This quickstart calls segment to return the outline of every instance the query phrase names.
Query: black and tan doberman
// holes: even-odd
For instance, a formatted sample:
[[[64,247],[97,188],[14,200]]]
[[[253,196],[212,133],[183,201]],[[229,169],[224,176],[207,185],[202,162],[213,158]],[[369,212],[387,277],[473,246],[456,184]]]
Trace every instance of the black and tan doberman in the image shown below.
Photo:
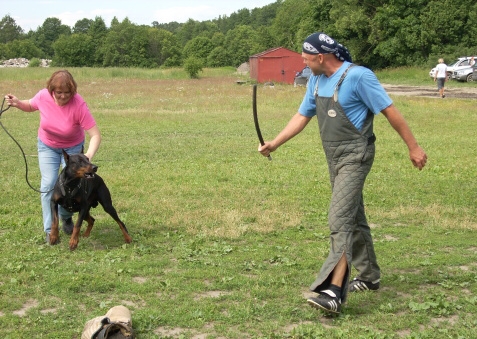
[[[120,220],[116,210],[113,206],[110,191],[100,176],[96,174],[97,166],[92,164],[84,154],[78,154],[68,155],[63,149],[63,154],[66,165],[61,172],[54,187],[51,202],[51,207],[53,219],[50,235],[50,244],[53,245],[59,242],[58,217],[58,206],[60,205],[69,212],[78,212],[78,217],[73,229],[69,243],[70,250],[74,250],[78,247],[80,229],[83,221],[87,221],[88,225],[86,230],[83,234],[84,237],[88,237],[92,229],[95,220],[90,214],[91,207],[96,207],[98,203],[102,205],[103,209],[117,222],[123,234],[126,243],[130,243],[132,239],[128,232],[124,223]]]

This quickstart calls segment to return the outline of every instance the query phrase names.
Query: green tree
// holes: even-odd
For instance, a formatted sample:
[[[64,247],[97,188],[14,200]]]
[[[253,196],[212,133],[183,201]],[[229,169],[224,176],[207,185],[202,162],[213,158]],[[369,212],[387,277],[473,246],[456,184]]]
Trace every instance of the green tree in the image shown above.
[[[374,55],[379,56],[379,60],[374,60],[375,67],[386,67],[391,65],[402,66],[416,64],[421,64],[429,54],[429,45],[422,39],[421,10],[424,4],[424,0],[410,0],[412,6],[409,6],[409,1],[405,2],[401,0],[388,5],[377,8],[371,20],[372,29],[367,40],[367,45],[374,47]],[[365,58],[363,61],[368,62]]]
[[[464,55],[477,54],[477,3],[466,0],[392,0],[278,0],[261,8],[241,9],[227,16],[201,22],[190,19],[185,23],[172,22],[161,24],[155,21],[149,26],[136,26],[127,20],[120,23],[115,16],[108,29],[100,16],[94,20],[84,19],[77,21],[72,30],[55,18],[49,18],[36,30],[25,34],[10,16],[6,15],[0,22],[0,57],[11,56],[13,52],[34,56],[38,55],[38,49],[32,49],[32,43],[41,50],[41,57],[52,58],[56,52],[52,45],[62,35],[66,37],[71,34],[87,34],[93,47],[93,66],[134,66],[141,67],[174,66],[183,64],[183,56],[200,58],[205,66],[215,67],[226,65],[237,66],[248,59],[250,55],[274,47],[282,46],[300,52],[302,42],[309,34],[319,31],[325,32],[349,48],[355,62],[375,69],[387,67],[424,64],[443,55],[447,59]],[[63,37],[57,47],[64,54],[66,43]],[[21,40],[31,40],[21,44]],[[83,58],[80,52],[77,59]]]
[[[175,21],[167,23],[161,23],[161,24],[156,21],[153,21],[152,23],[152,27],[159,29],[163,29],[175,34],[178,32],[182,25],[179,23]]]
[[[329,13],[330,23],[326,19],[328,33],[349,48],[356,62],[367,65],[373,68],[380,68],[392,66],[417,65],[425,63],[431,54],[437,52],[441,54],[453,52],[459,54],[471,49],[476,45],[474,37],[477,32],[477,5],[466,0],[443,1],[437,0],[430,1],[422,0],[395,0],[387,3],[380,0],[368,0],[364,2],[360,0],[319,0],[326,2],[332,6],[319,6],[324,10],[319,13]]]
[[[282,4],[284,0],[278,0],[275,2],[260,8],[253,8],[250,13],[251,18],[250,19],[250,25],[257,28],[260,27],[270,27],[272,24],[277,14],[278,9]]]
[[[49,58],[53,58],[54,52],[52,45],[59,37],[61,35],[70,35],[71,31],[70,27],[62,24],[58,18],[47,18],[44,22],[33,35],[36,45],[44,52],[45,56]]]
[[[5,15],[0,22],[0,43],[5,43],[16,40],[21,38],[23,34],[23,29],[19,26],[17,25],[15,21],[10,15]]]
[[[384,61],[378,56],[373,54],[372,52],[376,46],[377,41],[369,38],[371,34],[372,26],[372,19],[376,12],[376,8],[380,6],[376,2],[380,0],[370,0],[362,4],[359,0],[331,0],[326,4],[329,11],[329,18],[326,19],[327,25],[323,30],[347,47],[350,51],[354,62],[372,66],[373,68]]]
[[[24,39],[20,40],[15,40],[5,44],[5,50],[6,54],[3,58],[8,59],[22,57],[27,59],[38,58],[42,58],[43,52],[35,44],[31,39]]]
[[[94,46],[92,43],[92,37],[83,33],[79,34],[65,35],[60,36],[53,44],[53,48],[55,52],[55,56],[53,61],[56,65],[66,67],[73,67],[94,66]]]
[[[9,59],[8,54],[8,50],[6,44],[0,43],[0,60],[2,60]]]
[[[218,26],[215,22],[209,21],[200,22],[190,19],[185,23],[183,24],[177,33],[178,40],[181,45],[185,46],[187,42],[191,40],[196,37],[201,36],[210,38],[216,33],[220,31]]]
[[[224,46],[223,45],[223,44],[225,40],[225,36],[224,34],[220,32],[217,32],[213,34],[211,38],[211,41],[214,47]]]
[[[453,53],[457,56],[462,56],[465,50],[470,50],[472,54],[476,54],[477,50],[477,44],[475,37],[477,34],[477,3],[471,3],[463,0],[447,1],[443,2],[434,0],[429,2],[423,9],[420,16],[421,22],[420,26],[422,39],[424,39],[430,52],[436,55],[447,53]],[[438,17],[438,22],[434,19]]]
[[[245,8],[241,9],[238,10],[238,11],[231,14],[228,19],[230,23],[228,24],[234,27],[246,25],[251,25],[251,14],[249,9]]]
[[[188,41],[183,50],[183,55],[186,57],[194,57],[199,59],[205,64],[208,56],[213,49],[214,49],[214,45],[211,39],[202,36],[198,36]]]
[[[305,15],[298,24],[298,29],[295,36],[295,43],[298,52],[301,52],[301,45],[307,36],[315,32],[325,32],[333,37],[337,33],[333,25],[334,21],[330,17],[330,12],[332,8],[334,0],[316,0],[309,3],[309,15]]]
[[[181,57],[180,46],[174,34],[164,29],[149,28],[148,31],[148,53],[151,60],[154,60],[155,64],[159,66],[165,65],[166,66],[179,66],[181,63]]]
[[[91,43],[92,43],[94,50],[94,65],[99,66],[103,65],[104,55],[103,51],[105,50],[102,47],[106,36],[108,32],[108,28],[107,28],[104,20],[100,16],[96,16],[94,20],[90,25],[87,33],[92,39]]]
[[[186,43],[194,37],[198,35],[197,32],[196,26],[198,25],[198,22],[190,18],[187,22],[182,25],[177,33],[177,37],[179,42],[184,47]]]
[[[297,39],[297,35],[300,30],[300,24],[310,16],[313,15],[312,4],[309,0],[287,0],[278,8],[276,16],[271,27],[271,33],[274,37],[277,45],[293,50],[297,51],[301,49],[302,40]]]
[[[149,43],[148,30],[151,27],[143,26],[137,26],[131,23],[127,17],[120,23],[112,25],[107,35],[101,48],[103,55],[103,66],[108,67],[154,67],[158,64],[150,57],[149,50]]]
[[[239,26],[228,32],[225,37],[224,45],[227,51],[229,65],[232,66],[237,67],[244,62],[248,61],[250,56],[262,51],[265,47],[259,44],[260,39],[256,30],[249,26]]]
[[[90,27],[93,23],[94,21],[90,19],[84,18],[85,19],[78,20],[73,27],[72,32],[75,33],[88,33],[88,31]]]
[[[227,52],[225,48],[221,46],[217,46],[219,47],[216,47],[211,51],[207,57],[207,66],[212,67],[221,67],[229,65],[229,57]]]
[[[115,15],[111,21],[110,27],[113,28],[119,25],[120,25],[120,23],[116,16]]]
[[[279,45],[271,32],[271,28],[267,26],[261,26],[257,28],[256,27],[257,37],[257,42],[264,50],[276,47]]]

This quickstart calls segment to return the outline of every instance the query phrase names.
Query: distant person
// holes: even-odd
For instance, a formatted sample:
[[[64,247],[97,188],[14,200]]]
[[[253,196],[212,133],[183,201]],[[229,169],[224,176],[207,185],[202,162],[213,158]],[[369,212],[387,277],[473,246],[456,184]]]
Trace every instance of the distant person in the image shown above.
[[[311,306],[333,313],[340,313],[341,303],[346,301],[347,292],[356,292],[379,289],[381,272],[377,262],[370,228],[366,219],[363,198],[363,189],[366,177],[371,169],[375,156],[375,136],[373,132],[373,117],[381,112],[406,144],[411,162],[420,170],[424,167],[427,161],[427,155],[417,142],[403,116],[395,106],[373,72],[366,68],[352,64],[351,56],[346,48],[324,33],[315,33],[306,38],[302,47],[302,58],[312,71],[306,93],[298,110],[285,127],[272,141],[268,141],[259,147],[259,152],[266,156],[301,132],[313,118],[317,117],[322,145],[326,156],[332,191],[328,219],[328,224],[330,231],[330,251],[315,281],[310,287],[311,291],[318,293],[318,297],[311,297],[306,300]],[[350,279],[351,265],[357,269],[358,275],[354,280]]]
[[[437,66],[436,67],[436,71],[434,77],[434,81],[437,81],[437,87],[441,98],[445,98],[444,89],[445,91],[445,83],[447,80],[447,66],[444,62],[444,59],[441,58],[437,61],[439,62]]]
[[[475,63],[474,56],[472,56],[469,62],[470,67],[471,66],[474,66]]]
[[[41,182],[40,187],[43,218],[44,231],[46,235],[46,242],[49,243],[49,238],[52,222],[52,214],[50,203],[53,188],[57,180],[61,163],[64,164],[62,148],[69,154],[81,153],[84,145],[86,131],[90,137],[89,146],[85,155],[91,160],[97,151],[101,142],[101,134],[91,113],[85,101],[77,92],[77,85],[71,74],[66,70],[55,71],[46,84],[46,88],[42,89],[32,98],[28,100],[21,100],[11,94],[5,96],[8,106],[15,107],[25,112],[40,111],[40,120],[38,132],[38,156],[41,175]],[[72,234],[73,228],[72,214],[60,206],[58,214],[63,224],[63,231],[68,234]]]

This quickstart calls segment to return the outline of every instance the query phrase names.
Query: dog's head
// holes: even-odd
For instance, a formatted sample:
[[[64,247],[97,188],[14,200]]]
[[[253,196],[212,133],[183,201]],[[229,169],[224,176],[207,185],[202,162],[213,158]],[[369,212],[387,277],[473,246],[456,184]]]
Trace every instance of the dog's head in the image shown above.
[[[71,177],[80,178],[93,179],[97,170],[98,166],[92,164],[86,156],[82,153],[69,155],[63,150],[63,155],[65,160],[66,166],[66,170]]]

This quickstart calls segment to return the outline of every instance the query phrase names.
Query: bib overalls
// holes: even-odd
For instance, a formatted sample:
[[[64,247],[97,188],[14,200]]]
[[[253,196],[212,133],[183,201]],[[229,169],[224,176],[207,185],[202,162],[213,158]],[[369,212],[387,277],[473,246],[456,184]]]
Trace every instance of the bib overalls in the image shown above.
[[[380,271],[376,258],[370,230],[366,219],[362,193],[366,177],[372,166],[375,154],[373,127],[374,114],[369,111],[366,118],[361,132],[353,125],[338,102],[339,89],[349,70],[353,64],[343,74],[336,86],[333,97],[318,97],[318,80],[314,92],[316,104],[316,109],[322,143],[328,164],[332,193],[328,219],[330,231],[330,252],[315,281],[310,288],[313,292],[319,292],[328,288],[331,282],[331,274],[344,253],[349,265],[342,284],[342,301],[346,301],[351,264],[359,271],[359,279],[367,281],[373,281],[380,278]]]

